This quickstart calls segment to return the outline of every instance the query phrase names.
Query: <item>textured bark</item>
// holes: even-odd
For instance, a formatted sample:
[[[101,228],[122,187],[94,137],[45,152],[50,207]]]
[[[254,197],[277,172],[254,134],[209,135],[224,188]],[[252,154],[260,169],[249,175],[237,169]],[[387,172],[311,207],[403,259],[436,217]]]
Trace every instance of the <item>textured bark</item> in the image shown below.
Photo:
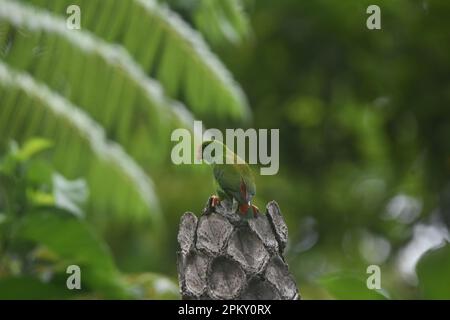
[[[181,295],[183,299],[262,299],[266,300],[279,299],[300,299],[299,293],[295,282],[282,255],[288,239],[288,231],[277,202],[271,201],[266,208],[266,214],[260,214],[255,218],[247,220],[241,218],[231,203],[223,201],[216,208],[210,208],[211,198],[199,219],[191,212],[185,213],[181,218],[178,236],[178,241],[180,249],[178,253],[178,271]]]

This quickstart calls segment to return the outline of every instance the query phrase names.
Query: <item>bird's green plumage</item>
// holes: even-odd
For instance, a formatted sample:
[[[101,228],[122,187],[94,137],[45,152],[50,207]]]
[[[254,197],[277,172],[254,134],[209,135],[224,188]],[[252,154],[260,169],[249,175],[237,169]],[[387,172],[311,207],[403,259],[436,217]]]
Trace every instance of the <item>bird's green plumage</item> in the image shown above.
[[[207,147],[217,150],[223,150],[221,161],[217,161],[205,158],[213,167],[214,176],[217,187],[217,191],[220,198],[235,199],[237,200],[239,204],[248,204],[256,193],[256,188],[252,172],[247,163],[246,163],[222,143],[219,141],[215,140],[213,141],[207,141],[202,144],[202,155]],[[245,187],[243,192],[242,183]]]

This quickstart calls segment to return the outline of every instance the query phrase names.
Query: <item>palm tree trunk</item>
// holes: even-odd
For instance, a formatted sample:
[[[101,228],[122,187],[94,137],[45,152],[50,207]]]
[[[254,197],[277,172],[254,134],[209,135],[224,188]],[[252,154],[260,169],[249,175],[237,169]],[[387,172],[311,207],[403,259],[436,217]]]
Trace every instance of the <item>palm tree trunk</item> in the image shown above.
[[[235,211],[229,202],[223,201],[213,209],[209,201],[199,220],[192,212],[187,212],[181,217],[178,239],[180,249],[177,263],[181,295],[183,299],[262,299],[270,300],[275,299],[300,299],[299,293],[295,282],[283,257],[283,253],[288,237],[288,231],[278,205],[275,201],[271,201],[266,208],[266,214],[260,214],[255,218],[244,220]]]

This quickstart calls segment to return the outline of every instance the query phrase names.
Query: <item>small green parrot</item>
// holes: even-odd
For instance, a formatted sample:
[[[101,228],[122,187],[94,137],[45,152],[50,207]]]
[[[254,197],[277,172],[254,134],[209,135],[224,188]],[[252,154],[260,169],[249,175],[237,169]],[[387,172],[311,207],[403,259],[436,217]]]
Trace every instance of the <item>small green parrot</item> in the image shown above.
[[[204,160],[213,166],[213,172],[218,196],[213,195],[211,198],[211,207],[218,205],[222,199],[227,199],[231,201],[234,199],[238,202],[238,210],[244,217],[248,217],[249,208],[251,208],[255,218],[259,212],[259,209],[250,203],[256,192],[256,188],[253,175],[251,170],[247,163],[240,158],[233,152],[229,149],[221,142],[217,140],[212,140],[203,142],[199,151],[198,158]],[[205,149],[209,146],[213,150],[222,150],[222,160],[219,164],[215,159],[215,153],[212,157],[208,153],[204,154]],[[220,160],[220,155],[216,157]],[[239,158],[240,162],[236,162]]]

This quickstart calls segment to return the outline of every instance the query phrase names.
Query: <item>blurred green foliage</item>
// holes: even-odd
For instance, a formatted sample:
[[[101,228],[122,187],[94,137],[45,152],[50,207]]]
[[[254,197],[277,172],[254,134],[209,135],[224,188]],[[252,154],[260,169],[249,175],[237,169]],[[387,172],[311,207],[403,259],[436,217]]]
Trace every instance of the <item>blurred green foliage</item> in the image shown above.
[[[421,293],[425,297],[431,299],[450,299],[450,289],[448,285],[446,285],[450,280],[450,276],[448,271],[450,267],[450,247],[448,243],[444,246],[431,250],[425,254],[418,264],[417,269]]]
[[[287,213],[291,233],[290,262],[301,283],[310,282],[324,274],[347,271],[358,277],[366,278],[366,266],[373,263],[381,266],[384,288],[391,292],[393,298],[433,297],[417,291],[412,256],[420,255],[428,247],[448,239],[449,212],[450,134],[449,83],[450,60],[448,56],[450,35],[448,21],[444,16],[450,12],[450,5],[444,1],[310,1],[263,1],[254,1],[251,14],[256,41],[237,52],[229,51],[224,59],[234,69],[254,109],[255,123],[260,127],[279,127],[281,134],[281,169],[275,185],[266,177],[258,184],[273,185],[264,194],[264,198],[276,198]],[[382,30],[372,31],[365,27],[367,16],[364,11],[370,3],[381,7]],[[435,236],[414,234],[415,225],[422,224],[435,226]],[[435,282],[443,281],[449,271],[434,272]],[[400,253],[415,236],[408,256]],[[405,276],[403,265],[413,268]]]
[[[0,290],[0,298],[17,297],[25,290],[28,297],[176,298],[176,235],[180,215],[187,210],[199,213],[213,189],[210,170],[196,166],[174,166],[170,160],[170,133],[174,128],[191,126],[193,118],[202,120],[207,127],[227,128],[231,127],[280,128],[280,172],[275,176],[257,176],[259,208],[274,198],[280,205],[290,230],[287,260],[305,299],[450,298],[447,284],[450,274],[448,245],[438,246],[449,241],[450,209],[450,25],[450,2],[442,0],[379,0],[383,30],[366,29],[368,0],[242,0],[217,1],[89,0],[52,1],[30,0],[0,0],[0,143],[2,151],[0,209],[0,288],[8,288],[9,295]],[[66,265],[80,264],[86,272],[86,288],[73,294],[65,289]],[[65,29],[66,7],[77,3],[82,11],[81,30]],[[382,291],[372,291],[365,287],[367,265],[380,265]],[[3,248],[6,238],[17,239],[17,246]],[[21,147],[9,147],[11,141],[17,141]]]
[[[9,151],[0,163],[1,188],[2,192],[0,231],[1,258],[0,263],[0,297],[8,299],[13,298],[39,299],[44,298],[79,297],[126,298],[150,297],[133,289],[141,282],[127,281],[125,276],[120,274],[104,241],[99,238],[81,215],[78,207],[69,204],[68,199],[74,198],[72,185],[77,185],[76,192],[80,190],[78,182],[68,181],[54,172],[48,162],[43,162],[41,167],[37,166],[34,158],[52,145],[44,139],[32,139],[20,148],[12,144]],[[74,263],[82,269],[83,291],[71,293],[66,286],[66,268]],[[165,281],[163,276],[152,278],[141,274],[149,279],[144,284],[143,288],[151,291],[151,297],[176,297],[176,291],[167,286],[155,294],[155,281]]]

